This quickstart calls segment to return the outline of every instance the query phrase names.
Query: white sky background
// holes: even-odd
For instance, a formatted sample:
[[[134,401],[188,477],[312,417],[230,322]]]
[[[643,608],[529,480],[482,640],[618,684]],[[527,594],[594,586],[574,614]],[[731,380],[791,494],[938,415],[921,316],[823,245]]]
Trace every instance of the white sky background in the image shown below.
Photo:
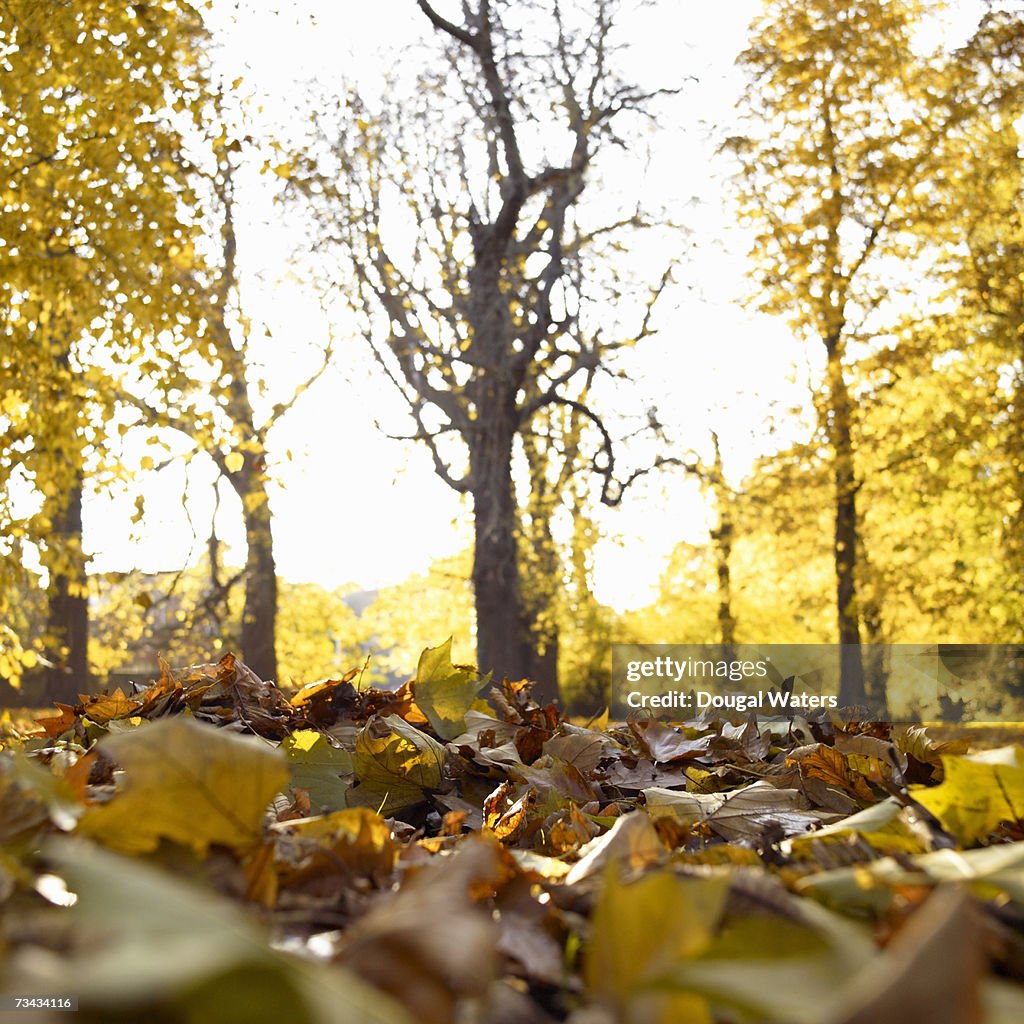
[[[710,429],[718,431],[728,474],[738,482],[756,457],[802,432],[785,410],[810,406],[808,383],[818,356],[795,343],[782,323],[743,312],[746,241],[731,227],[709,130],[728,124],[742,83],[733,65],[759,0],[721,0],[712,4],[662,0],[630,28],[636,39],[631,62],[646,83],[673,84],[694,75],[652,139],[653,157],[643,188],[648,201],[691,227],[694,250],[677,268],[680,285],[662,299],[659,336],[641,344],[629,360],[641,404],[655,404],[681,454],[690,447],[708,453]],[[364,342],[338,338],[338,365],[310,390],[270,437],[280,487],[272,491],[277,569],[287,581],[312,581],[329,588],[353,581],[367,587],[394,583],[470,541],[470,507],[434,476],[427,450],[385,438],[374,420],[402,433],[402,403],[371,365]],[[264,113],[271,121],[302,105],[304,81],[345,78],[372,89],[407,47],[431,31],[413,0],[252,2],[233,17],[237,4],[220,0],[211,21],[223,44],[224,78],[244,77],[243,91],[266,97]],[[598,598],[620,609],[649,602],[666,558],[679,540],[704,540],[708,513],[693,480],[651,475],[630,491],[621,508],[599,515],[608,537],[595,554]],[[212,469],[192,471],[182,516],[185,471],[171,467],[146,484],[147,515],[133,540],[125,536],[133,502],[96,500],[87,511],[87,545],[94,553],[93,571],[176,568],[202,551],[212,512]],[[281,385],[301,377],[324,330],[317,302],[288,279],[287,254],[296,241],[280,213],[253,195],[239,225],[240,262],[251,274],[242,300],[254,321],[265,320],[273,332],[265,365],[274,400],[288,391]],[[226,486],[217,529],[242,561],[244,542],[234,497]],[[656,280],[663,269],[653,254],[638,251],[630,256]],[[455,16],[455,5],[439,0],[438,8]],[[768,425],[774,410],[778,434]],[[635,179],[622,184],[635,192]]]

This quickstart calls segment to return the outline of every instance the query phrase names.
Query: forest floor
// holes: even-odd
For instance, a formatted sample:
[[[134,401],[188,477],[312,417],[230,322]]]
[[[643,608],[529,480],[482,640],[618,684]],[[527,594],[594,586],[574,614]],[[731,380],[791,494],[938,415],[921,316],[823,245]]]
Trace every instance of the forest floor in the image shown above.
[[[533,702],[526,683],[491,685],[450,660],[448,645],[424,652],[415,679],[395,692],[356,688],[354,675],[286,692],[258,678],[235,658],[162,675],[135,695],[117,691],[28,716],[4,715],[0,784],[0,1006],[35,997],[34,1023],[64,1020],[54,999],[76,999],[81,1022],[122,1022],[548,1024],[766,1021],[782,1024],[902,1024],[910,1014],[940,1024],[1020,1022],[1024,1005],[1024,761],[1020,727],[934,727],[861,721],[833,712],[772,719],[711,714],[685,721],[571,722]]]

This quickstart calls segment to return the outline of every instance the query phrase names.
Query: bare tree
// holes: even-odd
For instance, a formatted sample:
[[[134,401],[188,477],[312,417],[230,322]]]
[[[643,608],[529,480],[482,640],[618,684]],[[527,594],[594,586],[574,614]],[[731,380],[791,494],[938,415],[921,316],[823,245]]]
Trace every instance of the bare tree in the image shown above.
[[[652,224],[639,205],[616,206],[604,192],[591,204],[581,204],[584,191],[599,173],[599,157],[622,146],[662,90],[646,91],[627,83],[615,69],[617,0],[528,0],[466,0],[456,23],[425,0],[416,2],[445,45],[445,60],[424,70],[408,89],[397,75],[379,105],[350,92],[325,132],[330,143],[293,180],[318,210],[326,240],[345,276],[345,289],[381,367],[404,396],[415,427],[413,436],[429,448],[436,472],[453,490],[472,495],[475,533],[473,570],[479,665],[516,678],[528,674],[530,634],[520,572],[513,462],[517,441],[541,412],[554,406],[572,408],[595,428],[600,445],[593,466],[605,477],[604,498],[613,499],[611,438],[598,414],[581,396],[590,376],[608,367],[610,356],[650,333],[652,306],[669,278],[637,289],[612,261],[624,251],[627,234]],[[618,328],[633,316],[635,328]]]

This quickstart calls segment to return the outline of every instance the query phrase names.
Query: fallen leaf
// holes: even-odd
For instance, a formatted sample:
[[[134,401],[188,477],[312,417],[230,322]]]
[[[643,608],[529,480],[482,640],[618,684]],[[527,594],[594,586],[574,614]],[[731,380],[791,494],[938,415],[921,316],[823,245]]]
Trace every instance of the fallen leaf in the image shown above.
[[[324,734],[311,730],[297,730],[283,740],[281,746],[287,758],[293,788],[300,788],[307,791],[312,810],[318,813],[339,810],[347,806],[346,797],[353,772],[353,757],[344,749],[332,745]]]
[[[223,844],[242,852],[260,845],[264,812],[272,797],[288,783],[288,768],[280,751],[253,737],[242,736],[180,716],[161,720],[101,740],[97,747],[125,770],[123,788],[108,802],[89,806],[78,825],[79,833],[93,837],[111,848],[131,854],[155,850],[162,838],[189,846],[202,855],[212,843]]]
[[[349,790],[348,799],[351,806],[365,806],[387,815],[422,801],[429,790],[441,788],[444,747],[431,737],[396,716],[373,716],[358,734],[353,757],[353,766],[360,785]]]
[[[411,1024],[400,1006],[347,971],[294,958],[272,949],[251,917],[214,892],[169,876],[165,871],[82,842],[65,840],[48,844],[45,852],[68,882],[77,899],[66,912],[78,937],[73,955],[56,962],[45,957],[27,956],[15,965],[21,991],[74,992],[98,1020],[214,1020],[228,1024],[369,1024]]]
[[[340,954],[341,961],[403,1002],[419,1021],[450,1021],[458,998],[479,996],[486,990],[497,969],[498,927],[490,912],[477,905],[470,897],[471,889],[500,875],[499,852],[487,842],[471,839],[452,856],[424,868],[396,894],[388,894],[346,934]]]
[[[617,819],[609,831],[586,844],[580,851],[580,858],[565,877],[566,884],[572,885],[603,870],[610,861],[618,861],[626,868],[639,869],[653,864],[664,855],[665,850],[648,815],[640,812],[633,812]]]
[[[760,781],[731,792],[710,794],[690,793],[654,787],[643,791],[648,812],[656,817],[670,815],[686,826],[705,821],[717,834],[730,841],[754,845],[760,842],[769,830],[777,833],[773,839],[805,832],[823,821],[823,814],[805,809],[802,796],[798,790],[777,788],[764,781]]]
[[[631,883],[620,883],[618,865],[612,865],[593,916],[589,939],[584,948],[584,974],[589,997],[612,1008],[620,1020],[640,1024],[672,1024],[679,1021],[697,1022],[712,1021],[707,1003],[702,997],[682,992],[651,992],[652,987],[680,961],[695,957],[707,949],[723,909],[729,884],[725,874],[696,879],[683,879],[668,871],[655,871]]]
[[[912,794],[963,846],[969,846],[990,834],[1004,821],[1019,822],[1024,814],[1024,748],[1009,746],[980,755],[966,756],[944,755],[942,759],[944,774],[943,782],[934,787],[913,787]]]
[[[366,808],[361,807],[338,811],[326,815],[277,823],[271,828],[281,839],[278,844],[278,874],[282,886],[300,885],[311,879],[340,874],[369,878],[388,876],[396,864],[398,852],[389,827],[379,815]]]
[[[414,685],[416,702],[437,734],[448,741],[465,732],[467,712],[471,709],[479,694],[490,681],[490,676],[481,677],[474,667],[452,665],[451,656],[452,637],[443,644],[424,650],[420,657]]]
[[[980,1003],[980,984],[984,966],[980,929],[970,897],[960,888],[939,889],[914,913],[881,955],[850,979],[835,1009],[823,1019],[830,1024],[905,1024],[906,1020],[948,1021],[957,1024],[978,1024],[982,1019]]]
[[[643,752],[649,755],[654,762],[665,763],[702,756],[707,753],[711,745],[713,737],[709,735],[696,739],[690,739],[675,729],[656,719],[642,721],[631,721],[628,726],[643,748]]]

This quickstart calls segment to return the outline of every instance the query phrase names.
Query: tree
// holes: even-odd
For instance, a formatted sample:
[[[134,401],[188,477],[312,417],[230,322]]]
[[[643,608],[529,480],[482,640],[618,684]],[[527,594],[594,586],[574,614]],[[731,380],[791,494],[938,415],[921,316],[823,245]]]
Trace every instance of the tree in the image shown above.
[[[607,210],[609,196],[590,208],[580,201],[607,151],[623,143],[631,122],[646,115],[659,91],[645,91],[623,81],[614,68],[616,0],[591,2],[480,0],[462,5],[462,22],[452,22],[425,0],[417,4],[447,48],[439,67],[422,71],[413,92],[396,79],[378,107],[351,93],[326,133],[331,145],[294,180],[325,220],[325,242],[341,265],[344,280],[381,367],[405,397],[418,439],[429,448],[437,474],[456,491],[472,496],[474,519],[473,579],[479,667],[516,678],[528,674],[530,634],[520,571],[513,461],[518,439],[544,409],[569,405],[595,423],[598,415],[578,398],[581,383],[617,351],[650,332],[650,307],[664,283],[637,291],[603,259],[629,232],[649,224],[639,208]],[[636,313],[639,328],[619,331],[594,309],[617,296],[619,309]],[[599,458],[598,471],[611,474],[609,452]]]
[[[0,377],[4,383],[3,416],[8,438],[0,462],[4,535],[14,540],[0,551],[5,563],[0,612],[12,598],[7,585],[17,579],[9,563],[35,549],[47,575],[48,636],[26,651],[23,637],[0,641],[21,650],[26,668],[41,659],[49,696],[73,696],[86,685],[88,617],[81,511],[87,480],[99,483],[120,471],[102,441],[117,404],[110,379],[118,365],[129,365],[157,339],[170,352],[201,337],[188,291],[179,285],[174,265],[187,259],[196,230],[195,199],[181,165],[182,125],[188,121],[202,78],[200,17],[186,0],[129,5],[100,0],[52,5],[10,0],[0,8],[0,39],[5,67],[0,86],[0,118],[8,138],[0,162],[0,237],[4,242],[0,280]]]
[[[520,570],[523,583],[523,603],[527,626],[526,674],[534,683],[534,697],[543,705],[559,697],[561,672],[560,640],[566,618],[581,616],[589,594],[586,573],[582,571],[580,543],[585,536],[590,546],[585,496],[580,474],[587,462],[585,447],[588,422],[583,412],[593,375],[591,370],[582,385],[579,400],[571,405],[551,405],[539,412],[521,437],[529,481],[529,493],[519,510]],[[572,535],[567,544],[556,539],[554,525],[560,509],[565,511],[573,523]],[[576,607],[570,609],[566,599],[572,595]]]
[[[263,414],[257,413],[258,399],[269,387],[255,368],[251,353],[253,326],[245,313],[238,263],[238,243],[234,218],[236,165],[243,143],[229,140],[219,100],[211,104],[211,123],[218,130],[209,140],[209,167],[193,166],[193,174],[220,251],[210,270],[189,275],[188,286],[198,297],[208,330],[205,344],[188,362],[154,359],[155,372],[175,385],[155,396],[126,388],[122,398],[139,412],[151,427],[172,429],[187,440],[186,460],[202,453],[209,457],[239,499],[248,549],[243,573],[245,596],[240,633],[241,654],[250,668],[263,679],[277,679],[276,624],[278,596],[269,487],[272,473],[268,437],[275,426],[331,364],[332,346],[329,341],[317,354],[315,368]],[[216,559],[211,559],[211,591],[224,590],[217,578]]]
[[[969,353],[998,379],[991,393],[997,405],[986,425],[999,442],[987,444],[987,475],[994,489],[1001,488],[1004,513],[999,530],[1006,596],[1005,621],[1019,623],[1024,609],[1024,308],[1024,167],[1020,127],[1024,109],[1024,7],[1012,4],[992,4],[971,39],[953,56],[957,64],[958,101],[969,113],[953,141],[953,160],[938,197],[949,241],[943,265],[958,312],[956,322],[968,339]]]
[[[944,138],[962,111],[946,101],[942,67],[917,55],[912,44],[925,5],[909,0],[845,0],[841,2],[776,0],[754,26],[751,44],[738,59],[750,82],[743,100],[745,134],[728,140],[727,147],[740,164],[736,185],[744,217],[754,228],[753,259],[761,309],[787,315],[799,333],[821,344],[825,359],[820,415],[831,465],[834,496],[833,539],[838,639],[844,647],[840,698],[844,704],[864,703],[865,689],[860,647],[862,610],[858,591],[862,541],[857,497],[861,484],[854,443],[859,397],[849,386],[848,363],[857,345],[869,344],[880,329],[880,310],[899,285],[898,266],[915,253],[907,234],[920,205],[920,194],[942,159]]]

